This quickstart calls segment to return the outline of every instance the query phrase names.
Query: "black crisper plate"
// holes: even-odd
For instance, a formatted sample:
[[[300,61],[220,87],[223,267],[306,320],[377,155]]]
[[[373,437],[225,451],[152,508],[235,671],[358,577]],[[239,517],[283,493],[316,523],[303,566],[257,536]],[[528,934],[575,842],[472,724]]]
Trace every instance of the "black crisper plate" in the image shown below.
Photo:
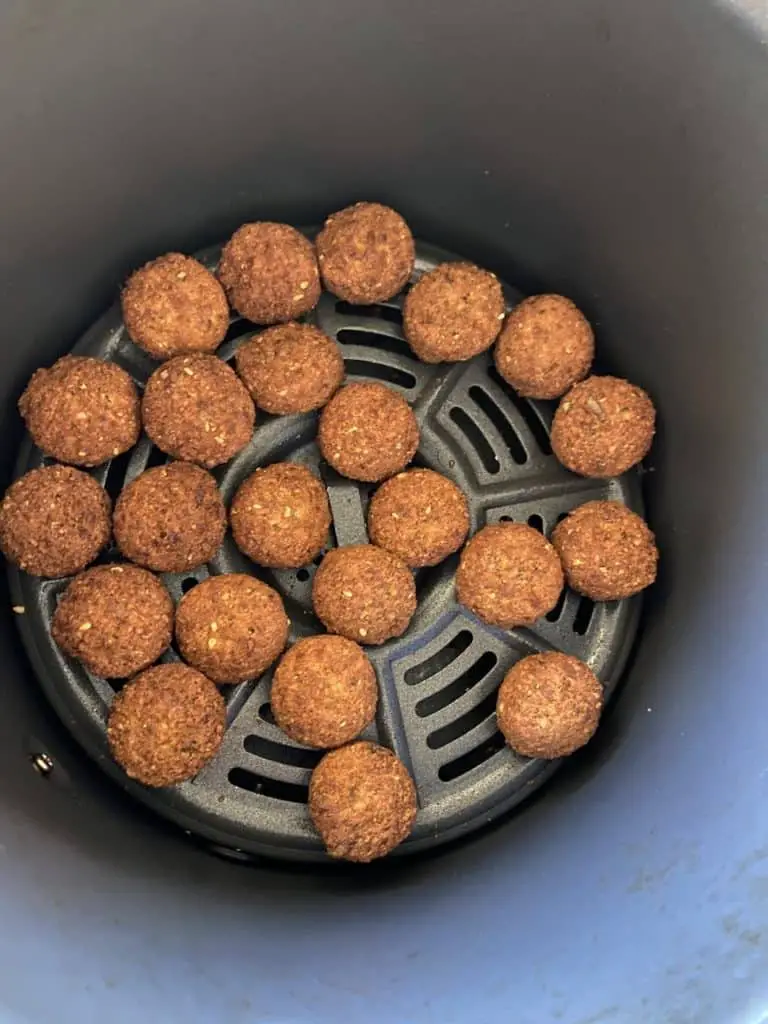
[[[624,667],[638,625],[639,599],[598,605],[567,590],[558,607],[533,628],[505,631],[487,626],[455,603],[453,582],[457,556],[417,574],[419,609],[403,638],[367,650],[379,677],[381,697],[377,722],[365,735],[393,748],[410,769],[418,790],[419,812],[413,834],[395,853],[422,851],[468,833],[515,806],[550,776],[558,763],[521,758],[504,746],[493,712],[498,687],[509,666],[526,654],[557,649],[582,657],[599,676],[609,697]],[[465,364],[430,366],[416,362],[403,338],[401,296],[380,307],[351,307],[325,293],[310,320],[342,344],[348,377],[383,381],[401,392],[412,405],[422,428],[416,463],[450,476],[468,495],[473,532],[486,524],[506,519],[529,523],[548,534],[563,515],[586,500],[611,497],[642,513],[639,479],[635,472],[611,481],[589,481],[570,474],[552,456],[549,443],[551,405],[519,399],[498,377],[488,354]],[[155,812],[214,844],[247,853],[310,861],[326,857],[306,809],[309,773],[321,754],[293,743],[274,725],[269,706],[271,675],[225,689],[229,726],[220,754],[192,781],[162,790],[148,789],[128,779],[108,754],[106,717],[115,689],[60,653],[50,634],[51,614],[67,580],[42,581],[10,568],[13,603],[25,606],[18,623],[41,685],[67,728],[102,770]],[[260,412],[252,444],[216,475],[227,503],[242,480],[257,467],[284,459],[306,464],[325,479],[333,513],[333,544],[365,541],[365,510],[372,487],[343,479],[322,464],[314,441],[318,416],[270,417]],[[280,591],[292,622],[291,641],[321,630],[310,605],[314,564],[295,571],[269,571],[253,565],[235,547],[229,535],[215,561],[197,572],[164,577],[174,600],[206,575],[232,571],[251,572]],[[156,364],[130,342],[116,305],[84,335],[73,351],[115,361],[142,387]],[[135,450],[92,472],[114,497],[145,468],[168,460],[143,437]],[[248,321],[234,319],[219,355],[231,363],[238,344],[256,330]],[[414,278],[453,255],[420,243]],[[27,439],[17,467],[20,474],[47,461]],[[198,255],[213,269],[220,248]],[[522,296],[505,286],[509,307]],[[101,560],[118,558],[113,549]]]

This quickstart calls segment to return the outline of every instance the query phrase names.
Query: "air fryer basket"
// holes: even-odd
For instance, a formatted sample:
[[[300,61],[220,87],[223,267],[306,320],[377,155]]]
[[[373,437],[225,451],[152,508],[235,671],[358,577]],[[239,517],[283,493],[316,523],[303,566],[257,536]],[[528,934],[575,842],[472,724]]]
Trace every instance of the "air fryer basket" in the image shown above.
[[[0,906],[3,914],[0,1016],[12,1024],[182,1022],[489,1024],[514,1019],[517,1024],[751,1024],[764,1018],[768,997],[768,854],[765,831],[768,488],[765,475],[768,182],[768,14],[759,0],[514,0],[357,2],[141,0],[10,0],[0,6],[0,114],[2,475],[9,482],[23,437],[14,403],[32,371],[68,351],[115,297],[115,286],[134,266],[170,248],[194,253],[256,216],[306,225],[360,197],[400,208],[418,236],[491,268],[526,293],[549,289],[572,296],[595,324],[605,363],[648,389],[660,408],[659,458],[643,481],[648,511],[662,548],[662,577],[646,603],[638,651],[595,740],[510,816],[430,855],[328,873],[318,865],[232,864],[201,849],[106,779],[52,712],[19,639],[8,589],[0,622]]]

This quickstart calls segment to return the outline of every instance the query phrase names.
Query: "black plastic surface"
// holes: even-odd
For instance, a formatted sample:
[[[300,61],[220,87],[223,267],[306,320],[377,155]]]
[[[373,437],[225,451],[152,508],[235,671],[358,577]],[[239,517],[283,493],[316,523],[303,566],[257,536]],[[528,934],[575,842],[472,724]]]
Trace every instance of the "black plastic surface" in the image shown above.
[[[640,599],[598,605],[567,590],[555,610],[530,629],[504,631],[487,626],[456,603],[453,582],[458,555],[416,574],[419,608],[404,637],[367,650],[379,678],[380,702],[376,723],[363,735],[393,748],[413,773],[420,807],[413,833],[397,852],[423,851],[473,831],[524,800],[553,773],[558,763],[520,757],[505,746],[495,720],[495,694],[506,671],[520,656],[556,648],[581,657],[596,671],[610,698],[636,634]],[[410,401],[420,424],[421,441],[415,462],[454,478],[468,496],[473,533],[487,523],[508,520],[526,522],[548,534],[561,516],[584,501],[611,496],[642,512],[638,472],[604,482],[576,477],[558,465],[549,448],[548,431],[554,403],[529,402],[516,396],[495,371],[490,352],[466,364],[425,365],[414,359],[401,331],[402,294],[382,307],[352,307],[325,293],[311,319],[342,344],[348,376],[387,382]],[[50,617],[67,580],[39,581],[11,567],[13,599],[27,611],[17,619],[44,690],[74,737],[105,770],[134,796],[187,831],[236,850],[297,860],[325,857],[306,810],[308,776],[322,754],[294,744],[275,725],[269,709],[270,675],[225,689],[229,726],[221,752],[195,779],[171,789],[151,790],[132,782],[110,758],[106,741],[106,714],[115,689],[61,653],[50,635]],[[287,417],[259,416],[252,443],[216,474],[227,506],[240,483],[257,467],[286,459],[310,466],[326,483],[333,516],[332,541],[338,545],[366,543],[366,507],[373,488],[340,477],[321,460],[315,441],[318,414]],[[211,572],[252,572],[281,592],[292,623],[291,641],[323,630],[312,611],[311,589],[316,564],[291,571],[263,570],[238,551],[229,533],[215,561],[200,571],[164,577],[175,600]],[[116,361],[142,386],[156,364],[129,340],[116,305],[76,345],[74,351]],[[167,461],[144,435],[134,450],[93,472],[113,495],[148,466]],[[255,326],[235,316],[218,355],[228,361]],[[418,245],[415,277],[454,255],[427,245]],[[18,467],[19,474],[46,461],[27,440]],[[505,287],[508,307],[520,300],[519,291]],[[219,249],[199,254],[213,268]],[[102,560],[119,557],[113,549]]]

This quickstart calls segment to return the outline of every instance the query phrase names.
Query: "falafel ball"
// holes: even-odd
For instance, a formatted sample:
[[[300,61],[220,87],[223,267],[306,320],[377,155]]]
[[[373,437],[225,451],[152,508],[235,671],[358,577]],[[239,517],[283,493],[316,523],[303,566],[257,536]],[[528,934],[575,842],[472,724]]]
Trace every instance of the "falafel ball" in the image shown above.
[[[541,533],[525,524],[505,522],[484,527],[471,539],[462,552],[456,577],[457,599],[485,622],[506,629],[531,624],[554,608],[563,589],[564,577],[559,557],[553,546]]]
[[[158,572],[180,572],[193,569],[211,560],[222,543],[226,527],[226,512],[214,478],[210,473],[193,464],[174,462],[167,465],[148,469],[125,488],[116,502],[113,520],[115,540],[122,554],[131,561]]]
[[[405,399],[394,390],[382,384],[373,382],[353,382],[340,389],[325,407],[320,417],[318,444],[325,460],[340,474],[359,481],[376,482],[391,476],[405,468],[415,455],[419,442],[419,429],[416,417]]]
[[[52,620],[52,634],[57,644],[71,657],[79,659],[93,674],[106,678],[123,678],[134,675],[154,663],[170,645],[172,635],[174,604],[168,592],[160,580],[148,571],[132,565],[102,565],[87,570],[76,577],[69,585],[59,601]]]
[[[325,487],[310,470],[303,466],[285,462],[258,469],[241,484],[232,502],[230,515],[233,537],[238,548],[256,563],[271,568],[296,568],[311,562],[324,546],[331,523],[331,514]]]
[[[404,329],[406,340],[417,357],[427,363],[466,361],[490,348],[498,336],[505,313],[505,302],[500,283],[492,273],[466,262],[443,263],[424,275],[415,283],[406,296],[404,306]]]
[[[300,639],[283,657],[275,669],[270,698],[271,708],[278,726],[292,739],[307,746],[319,748],[337,747],[349,742],[359,735],[374,719],[378,697],[377,679],[373,666],[359,645],[341,636],[321,635]]]
[[[462,491],[445,476],[428,469],[412,469],[391,478],[379,487],[370,502],[368,514],[368,531],[371,542],[396,554],[411,568],[436,565],[461,548],[469,531],[470,523],[467,499]]]
[[[506,675],[499,690],[497,705],[498,725],[507,742],[517,753],[527,757],[553,759],[568,756],[588,742],[597,729],[603,705],[603,691],[598,679],[585,663],[572,656],[557,652],[522,657]]]
[[[365,863],[386,855],[407,838],[412,829],[417,811],[416,789],[406,767],[391,750],[370,742],[359,741],[332,751],[325,755],[312,773],[309,791],[309,812],[330,857]]]
[[[643,519],[620,502],[612,501],[591,501],[573,510],[555,529],[552,536],[552,542],[561,559],[568,583],[574,590],[596,601],[620,600],[636,594],[655,582],[659,557],[654,535]]]
[[[9,487],[0,505],[0,548],[7,559],[31,575],[46,577],[68,576],[78,572],[95,559],[109,541],[111,530],[111,502],[105,490],[88,474],[68,466],[53,465],[29,471]]]
[[[245,318],[257,324],[274,324],[294,320],[313,309],[319,300],[321,290],[318,266],[314,248],[305,236],[289,225],[270,222],[256,222],[242,225],[224,246],[218,268],[218,276],[227,294],[230,304]]]
[[[215,356],[203,354],[173,357],[157,369],[148,379],[142,402],[142,417],[145,431],[154,444],[163,452],[184,461],[194,462],[210,468],[227,462],[251,440],[255,422],[255,408],[247,390],[230,367]]]
[[[315,612],[328,631],[366,645],[378,645],[405,632],[416,609],[416,591],[413,575],[404,562],[394,554],[372,545],[357,545],[331,550],[324,558],[315,575],[313,585],[313,603]]]
[[[229,308],[223,288],[214,275],[197,260],[179,253],[172,252],[151,261],[133,273],[124,287],[121,298],[123,317],[128,334],[135,343],[155,358],[162,359],[195,352],[212,353],[224,339],[229,323]]]
[[[209,577],[186,593],[179,603],[176,614],[176,635],[181,655],[185,660],[219,684],[235,683],[260,676],[283,651],[287,642],[289,623],[280,595],[271,587],[248,575],[234,573]]]
[[[194,777],[219,751],[225,732],[225,702],[214,683],[196,670],[180,663],[158,665],[143,672],[121,689],[112,702],[108,718],[107,733],[112,755],[128,776],[151,788],[169,786]]]
[[[655,407],[645,391],[625,380],[609,376],[591,376],[571,388],[562,399],[554,416],[551,433],[552,450],[560,462],[569,470],[586,477],[605,478],[621,475],[644,459],[651,447],[655,431]]]
[[[552,399],[560,397],[574,384],[588,374],[594,355],[594,336],[590,324],[572,301],[560,295],[545,294],[529,297],[514,308],[507,318],[497,342],[494,354],[496,368],[501,376],[522,396],[535,399]]]
[[[138,391],[130,375],[116,364],[90,357],[66,355],[49,368],[38,369],[33,375],[19,401],[18,407],[35,444],[46,454],[62,462],[78,466],[93,467],[121,454],[137,444],[141,427]]]
[[[353,304],[373,304],[387,301],[402,290],[413,272],[415,257],[414,241],[410,229],[402,216],[392,209],[377,203],[359,202],[328,217],[322,231],[317,235],[316,244],[323,283],[326,289],[339,298]]]
[[[272,414],[287,415],[309,412],[324,406],[340,386],[344,378],[344,363],[339,345],[316,327],[308,324],[290,323],[272,327],[249,339],[239,346],[236,353],[237,371],[257,406]]]

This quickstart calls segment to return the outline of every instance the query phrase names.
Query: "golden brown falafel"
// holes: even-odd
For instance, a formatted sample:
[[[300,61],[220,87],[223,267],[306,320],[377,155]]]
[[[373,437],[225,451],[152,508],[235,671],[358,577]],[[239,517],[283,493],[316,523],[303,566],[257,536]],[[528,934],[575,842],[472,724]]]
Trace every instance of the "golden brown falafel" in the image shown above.
[[[230,304],[244,317],[258,324],[274,324],[294,320],[313,309],[319,299],[321,290],[318,267],[314,248],[304,235],[289,225],[270,222],[255,222],[242,225],[224,246],[218,268],[218,276],[227,294]]]
[[[160,787],[172,785],[194,777],[218,752],[225,733],[225,702],[212,681],[186,665],[175,663],[159,665],[145,671],[123,687],[113,700],[108,717],[107,734],[112,754],[128,776],[147,786]]]
[[[404,562],[394,554],[372,545],[356,545],[332,550],[325,556],[316,573],[313,584],[313,603],[316,614],[328,631],[367,645],[378,645],[405,632],[416,609],[416,590],[412,574]]]
[[[158,572],[180,572],[200,566],[213,558],[222,542],[226,527],[226,513],[213,476],[204,469],[189,463],[174,462],[150,469],[128,484],[117,500],[114,515],[114,537],[122,554],[131,561]]]
[[[171,644],[174,606],[170,595],[160,580],[149,572],[134,565],[104,565],[89,569],[75,577],[61,597],[52,619],[52,633],[55,641],[69,656],[79,659],[91,673],[106,678],[125,678],[145,669],[156,661]]]
[[[33,375],[19,401],[19,409],[34,443],[46,454],[62,462],[78,466],[93,467],[121,454],[137,443],[141,428],[138,392],[132,378],[118,365],[90,357],[66,355],[49,368],[38,369]]]
[[[270,587],[251,576],[234,573],[210,577],[188,591],[178,605],[176,616],[176,635],[180,652],[185,660],[219,684],[235,683],[260,676],[284,650],[287,640],[289,624],[280,595]]]
[[[359,481],[376,482],[391,476],[405,468],[415,455],[419,442],[419,428],[414,414],[405,399],[392,389],[380,383],[353,382],[340,389],[324,408],[320,418],[318,442],[323,457],[340,474]]]
[[[111,531],[111,502],[105,490],[88,474],[68,466],[52,465],[27,472],[9,487],[0,505],[0,548],[7,559],[31,575],[49,577],[67,576],[78,572],[95,559],[108,542]]]
[[[373,666],[360,647],[349,639],[333,635],[318,635],[299,640],[283,657],[275,669],[270,698],[271,708],[277,725],[292,739],[305,745],[318,748],[338,747],[356,738],[374,719],[378,697],[377,679]]]
[[[123,317],[129,335],[135,343],[155,358],[160,359],[197,352],[212,353],[224,339],[229,323],[229,308],[224,290],[214,275],[194,258],[172,252],[152,260],[133,273],[124,287],[121,298]]]
[[[524,524],[504,522],[484,527],[468,543],[462,553],[456,579],[457,599],[487,623],[507,629],[530,624],[553,609],[562,593],[564,582],[562,566],[554,548],[539,532]]]
[[[523,756],[552,759],[568,756],[591,739],[597,728],[603,704],[603,692],[600,683],[587,665],[575,657],[557,652],[527,656],[517,662],[504,678],[499,691],[497,705],[498,725],[507,742],[515,751]]]
[[[311,775],[309,797],[309,812],[331,857],[366,863],[389,853],[410,835],[417,812],[417,800],[415,786],[404,764],[388,749],[369,742],[356,742],[332,751],[324,756]]]

